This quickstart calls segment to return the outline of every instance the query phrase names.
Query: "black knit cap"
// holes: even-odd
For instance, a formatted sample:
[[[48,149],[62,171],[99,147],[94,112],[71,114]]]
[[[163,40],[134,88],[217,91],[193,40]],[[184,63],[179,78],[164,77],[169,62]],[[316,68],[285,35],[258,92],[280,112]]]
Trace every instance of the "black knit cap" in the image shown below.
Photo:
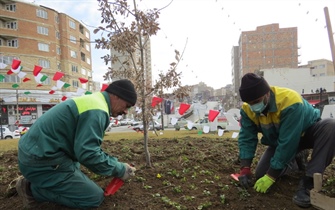
[[[132,104],[133,107],[136,103],[137,99],[137,94],[134,87],[133,83],[129,80],[125,79],[121,79],[113,82],[104,90],[107,92],[113,94],[126,101]]]
[[[255,100],[263,96],[270,91],[270,88],[268,84],[264,78],[257,75],[253,73],[248,73],[243,76],[241,81],[241,85],[239,89],[240,96],[243,102],[250,102]]]

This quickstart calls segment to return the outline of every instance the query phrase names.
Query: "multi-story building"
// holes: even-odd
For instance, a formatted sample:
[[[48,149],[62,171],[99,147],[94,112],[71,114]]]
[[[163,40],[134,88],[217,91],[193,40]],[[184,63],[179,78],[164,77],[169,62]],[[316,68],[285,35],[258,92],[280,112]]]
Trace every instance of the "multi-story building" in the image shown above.
[[[123,54],[119,52],[112,48],[111,51],[111,55],[113,59],[113,61],[111,65],[112,71],[114,73],[111,77],[112,81],[117,80],[125,78],[137,80],[136,75],[137,74],[133,74],[129,75],[129,72],[134,72],[134,66],[133,61],[136,62],[136,67],[138,70],[142,67],[137,63],[141,58],[141,54],[139,49],[136,49],[134,53],[132,54],[133,58],[127,53]],[[149,38],[145,36],[142,38],[143,48],[143,54],[144,74],[144,78],[146,83],[146,87],[151,87],[152,85],[152,78],[151,55],[151,43]],[[133,71],[128,71],[131,70]]]
[[[279,24],[275,23],[276,24],[271,24],[257,27],[255,31],[245,31],[241,33],[239,40],[239,51],[238,56],[239,60],[238,71],[235,67],[231,70],[239,72],[231,74],[239,76],[238,82],[246,73],[252,72],[254,73],[262,69],[279,68],[298,68],[298,54],[297,31],[297,27],[283,28],[279,28]],[[238,90],[239,84],[234,83],[237,79],[233,78],[234,90]],[[235,52],[233,49],[231,53]],[[235,60],[236,56],[233,56]]]
[[[61,98],[75,96],[79,88],[85,91],[96,91],[95,86],[92,80],[92,72],[90,38],[90,32],[78,21],[64,13],[60,13],[50,8],[30,3],[10,0],[0,0],[0,64],[1,84],[0,96],[4,101],[2,106],[6,112],[1,114],[1,124],[12,124],[20,120],[20,123],[28,125],[33,123],[38,117],[55,104],[61,102]],[[9,74],[13,60],[21,60],[22,72],[27,75],[23,78],[17,73]],[[62,84],[68,84],[60,87],[53,79],[56,72],[60,72],[64,75],[60,80]],[[33,73],[35,66],[42,67],[41,75],[48,77],[42,81],[39,76]]]

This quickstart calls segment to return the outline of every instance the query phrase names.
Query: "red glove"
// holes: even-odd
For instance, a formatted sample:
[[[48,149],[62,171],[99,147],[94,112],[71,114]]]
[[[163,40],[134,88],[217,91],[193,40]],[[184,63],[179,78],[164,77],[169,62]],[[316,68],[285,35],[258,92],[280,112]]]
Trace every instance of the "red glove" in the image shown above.
[[[252,186],[251,179],[252,175],[250,167],[242,167],[240,170],[240,176],[238,177],[239,181],[240,184],[245,188],[250,188],[248,187]]]

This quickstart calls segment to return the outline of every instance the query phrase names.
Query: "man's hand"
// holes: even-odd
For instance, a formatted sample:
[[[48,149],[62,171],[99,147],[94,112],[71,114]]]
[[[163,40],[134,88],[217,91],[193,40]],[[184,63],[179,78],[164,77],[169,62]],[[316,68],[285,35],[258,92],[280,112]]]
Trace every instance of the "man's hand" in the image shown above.
[[[120,178],[124,181],[128,179],[132,176],[136,176],[135,175],[136,168],[131,166],[132,165],[130,165],[126,163],[124,163],[126,169],[125,170],[125,171],[124,175]]]
[[[267,175],[265,175],[261,178],[257,180],[254,186],[254,189],[258,192],[263,193],[267,193],[269,188],[275,183],[275,180],[271,177],[266,174]]]
[[[250,168],[251,167],[244,167],[240,169],[240,176],[238,177],[239,181],[240,184],[245,188],[250,188],[248,187],[252,186],[251,181],[252,174]]]

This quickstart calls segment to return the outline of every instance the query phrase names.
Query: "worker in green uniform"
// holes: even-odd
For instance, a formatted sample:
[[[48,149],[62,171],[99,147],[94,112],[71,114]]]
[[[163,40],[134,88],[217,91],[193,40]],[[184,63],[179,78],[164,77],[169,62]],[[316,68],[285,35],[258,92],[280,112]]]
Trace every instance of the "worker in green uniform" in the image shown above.
[[[311,205],[309,192],[313,187],[313,173],[323,173],[325,169],[332,161],[335,154],[335,119],[330,118],[326,119],[320,119],[320,111],[308,103],[302,96],[292,89],[274,86],[269,86],[264,78],[252,73],[247,73],[242,78],[239,90],[241,99],[244,103],[240,111],[241,115],[241,127],[238,140],[239,150],[239,156],[241,167],[239,181],[245,188],[251,185],[251,166],[255,153],[258,142],[258,133],[262,133],[261,143],[268,146],[258,163],[255,170],[255,175],[256,181],[253,186],[256,191],[265,194],[278,178],[294,168],[304,170],[304,175],[299,183],[297,191],[293,197],[293,202],[300,207],[308,207]],[[307,149],[312,149],[311,159],[307,162],[307,156],[299,154]]]
[[[52,202],[73,208],[92,208],[97,207],[104,201],[104,194],[103,189],[85,175],[79,168],[81,164],[96,174],[117,177],[125,180],[133,175],[136,169],[128,164],[118,161],[118,159],[104,152],[101,147],[105,131],[110,122],[110,116],[115,117],[119,115],[126,114],[128,109],[136,104],[137,96],[133,83],[128,80],[124,79],[112,82],[104,91],[82,96],[67,100],[58,104],[49,110],[38,119],[24,136],[20,139],[18,147],[18,156],[19,168],[23,176],[19,178],[16,185],[16,189],[23,202],[25,207],[33,206],[36,202]]]

